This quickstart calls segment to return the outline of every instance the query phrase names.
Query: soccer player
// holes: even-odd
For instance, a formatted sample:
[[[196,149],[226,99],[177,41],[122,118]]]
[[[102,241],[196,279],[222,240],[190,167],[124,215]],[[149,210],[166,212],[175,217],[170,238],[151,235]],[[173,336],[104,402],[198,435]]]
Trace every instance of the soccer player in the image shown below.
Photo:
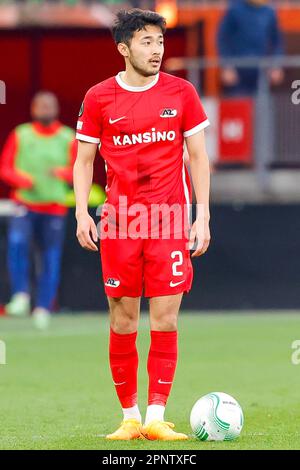
[[[177,361],[177,318],[183,294],[191,289],[192,269],[188,241],[192,244],[197,240],[196,248],[192,256],[201,256],[207,249],[210,241],[209,220],[209,164],[205,148],[204,129],[209,123],[194,87],[185,80],[160,72],[164,49],[165,18],[153,12],[135,9],[119,12],[112,32],[119,52],[125,58],[125,71],[94,86],[86,93],[79,115],[77,127],[78,153],[74,168],[74,186],[76,198],[77,237],[82,248],[97,251],[97,228],[87,209],[88,196],[92,179],[94,157],[99,143],[107,170],[107,198],[101,217],[100,246],[103,276],[110,312],[110,334],[109,357],[113,380],[123,413],[123,421],[116,431],[108,435],[107,439],[126,440],[144,438],[152,440],[185,440],[187,436],[174,430],[174,424],[164,421],[164,411],[174,378]],[[137,401],[137,380],[138,358],[136,340],[142,291],[149,300],[151,342],[147,367],[149,377],[148,404],[145,421],[143,425]],[[191,197],[191,188],[183,157],[184,139],[190,158],[190,167],[196,199],[200,209],[188,239],[184,224],[178,224],[181,218],[185,220]],[[159,218],[152,217],[152,209],[159,206]]]
[[[41,255],[41,266],[37,282],[35,305],[32,318],[37,329],[47,329],[50,319],[50,314],[57,292],[60,275],[61,258],[67,212],[66,199],[72,179],[72,167],[76,156],[77,148],[74,131],[58,121],[59,106],[57,98],[53,93],[41,91],[34,96],[31,105],[31,113],[33,121],[19,125],[11,132],[3,148],[0,164],[0,176],[11,189],[11,198],[16,204],[15,214],[10,218],[8,232],[8,266],[10,275],[12,294],[11,300],[6,306],[6,312],[11,315],[18,316],[29,315],[31,306],[30,289],[30,254],[33,242],[40,247]]]

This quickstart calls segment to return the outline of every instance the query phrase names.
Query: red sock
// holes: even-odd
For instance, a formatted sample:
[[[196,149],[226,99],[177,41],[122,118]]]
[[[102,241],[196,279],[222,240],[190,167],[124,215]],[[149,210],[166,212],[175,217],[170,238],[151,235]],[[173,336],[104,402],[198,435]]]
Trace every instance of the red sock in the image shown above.
[[[119,400],[121,404],[122,408],[129,408],[137,404],[137,379],[138,359],[138,355],[136,347],[136,342],[137,332],[129,334],[119,334],[110,329],[110,339],[109,352],[110,366],[114,383]]]
[[[148,405],[156,404],[165,406],[171,389],[177,363],[177,331],[166,332],[162,331],[151,331],[151,342],[148,359],[148,374],[149,378],[148,399]]]

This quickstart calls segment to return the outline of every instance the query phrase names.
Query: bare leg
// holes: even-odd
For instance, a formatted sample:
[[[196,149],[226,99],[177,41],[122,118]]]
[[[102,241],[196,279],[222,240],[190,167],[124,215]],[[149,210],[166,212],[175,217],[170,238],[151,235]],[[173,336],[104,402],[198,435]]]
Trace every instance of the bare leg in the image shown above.
[[[166,296],[155,297],[151,298],[149,303],[150,307],[150,324],[151,330],[158,331],[173,331],[177,330],[177,324],[178,314],[182,299],[183,293],[179,294]]]
[[[116,298],[108,297],[109,308],[110,312],[110,324],[112,329],[115,333],[122,334],[128,334],[137,331],[138,324],[140,312],[140,297],[126,297]]]

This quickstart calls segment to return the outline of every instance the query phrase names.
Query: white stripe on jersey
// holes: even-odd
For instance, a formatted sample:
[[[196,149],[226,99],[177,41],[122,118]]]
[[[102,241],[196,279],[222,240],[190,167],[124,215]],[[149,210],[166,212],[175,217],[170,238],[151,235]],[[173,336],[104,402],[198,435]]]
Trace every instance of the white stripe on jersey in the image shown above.
[[[80,133],[76,133],[76,139],[91,143],[98,144],[100,143],[100,139],[89,136],[84,135]]]
[[[201,123],[193,128],[187,131],[183,132],[183,136],[186,137],[192,136],[193,135],[202,130],[208,126],[210,125],[210,123],[208,119],[207,119]]]

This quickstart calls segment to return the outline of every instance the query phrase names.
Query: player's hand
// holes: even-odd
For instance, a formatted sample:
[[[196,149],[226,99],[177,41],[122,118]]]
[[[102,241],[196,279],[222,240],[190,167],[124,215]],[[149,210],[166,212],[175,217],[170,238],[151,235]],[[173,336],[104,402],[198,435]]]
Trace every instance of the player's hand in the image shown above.
[[[227,86],[233,86],[237,84],[239,80],[238,74],[235,68],[229,67],[222,69],[221,74],[221,79],[224,85]]]
[[[29,190],[33,188],[34,184],[33,178],[26,172],[19,170],[18,169],[17,175],[17,179],[16,186],[15,184],[16,189],[20,189]]]
[[[63,180],[64,180],[65,176],[65,171],[66,173],[67,168],[63,167],[56,167],[49,170],[49,175],[58,179]]]
[[[272,85],[278,86],[279,85],[283,82],[284,78],[284,71],[280,68],[274,68],[269,71],[269,75]]]
[[[198,217],[192,226],[190,235],[189,245],[191,250],[196,242],[196,248],[191,257],[197,257],[203,255],[207,250],[209,246],[210,242],[210,236],[209,219],[204,217]]]
[[[98,248],[95,243],[98,241],[98,237],[96,225],[92,217],[88,213],[80,215],[77,215],[77,230],[76,235],[79,242],[81,246],[85,249],[92,251],[98,251]]]

